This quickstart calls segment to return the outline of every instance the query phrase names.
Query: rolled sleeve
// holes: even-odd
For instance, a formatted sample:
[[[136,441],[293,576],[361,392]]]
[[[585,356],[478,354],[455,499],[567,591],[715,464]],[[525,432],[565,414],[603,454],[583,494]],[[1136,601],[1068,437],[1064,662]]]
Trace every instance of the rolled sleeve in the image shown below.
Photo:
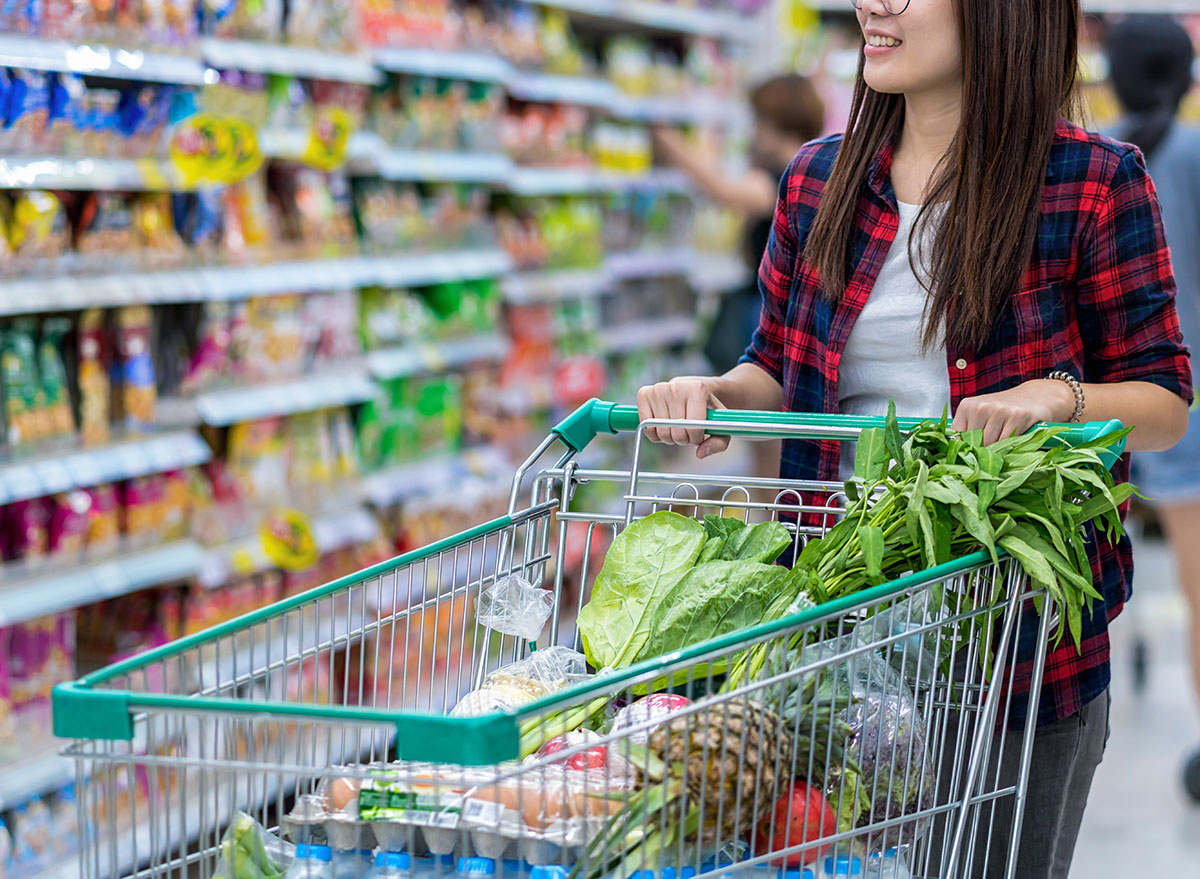
[[[1079,274],[1079,322],[1085,353],[1085,381],[1101,383],[1140,381],[1157,384],[1191,402],[1194,396],[1189,351],[1184,345],[1175,303],[1176,289],[1157,196],[1140,154],[1132,149],[1122,156],[1107,189],[1099,194],[1091,234],[1085,242]]]
[[[740,362],[756,364],[782,385],[786,322],[797,257],[797,237],[793,222],[789,194],[789,184],[795,172],[795,162],[788,172],[783,176],[771,231],[758,274],[758,284],[763,303],[759,323],[752,337],[751,342]]]

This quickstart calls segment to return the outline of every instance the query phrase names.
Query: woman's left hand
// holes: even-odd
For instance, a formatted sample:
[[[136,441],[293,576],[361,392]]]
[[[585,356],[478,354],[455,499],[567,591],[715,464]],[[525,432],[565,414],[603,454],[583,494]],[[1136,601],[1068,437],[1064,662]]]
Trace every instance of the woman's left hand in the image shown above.
[[[1064,382],[1046,379],[1030,381],[1010,390],[961,400],[952,427],[959,431],[982,430],[985,444],[991,444],[1018,433],[1023,433],[1039,422],[1068,422],[1074,414],[1076,402],[1070,386]]]

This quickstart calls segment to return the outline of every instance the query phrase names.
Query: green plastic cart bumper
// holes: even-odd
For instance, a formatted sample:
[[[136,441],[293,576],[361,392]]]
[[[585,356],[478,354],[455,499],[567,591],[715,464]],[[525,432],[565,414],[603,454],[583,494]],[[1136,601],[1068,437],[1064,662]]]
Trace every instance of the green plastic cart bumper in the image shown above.
[[[766,438],[783,437],[814,440],[847,438],[844,431],[883,428],[887,420],[883,417],[740,410],[709,410],[705,420],[732,426],[727,435],[750,435]],[[636,407],[593,399],[584,404],[554,427],[553,431],[567,447],[577,452],[582,451],[599,433],[613,434],[637,430],[641,422]],[[1035,428],[1050,427],[1065,428],[1057,439],[1069,445],[1080,445],[1122,430],[1124,425],[1116,420],[1083,424],[1061,425],[1038,424]],[[1125,449],[1123,440],[1100,453],[1105,466],[1111,468]],[[898,425],[902,431],[912,431],[927,419],[901,418]],[[739,431],[734,425],[750,425],[760,429]],[[760,428],[779,427],[778,433]]]

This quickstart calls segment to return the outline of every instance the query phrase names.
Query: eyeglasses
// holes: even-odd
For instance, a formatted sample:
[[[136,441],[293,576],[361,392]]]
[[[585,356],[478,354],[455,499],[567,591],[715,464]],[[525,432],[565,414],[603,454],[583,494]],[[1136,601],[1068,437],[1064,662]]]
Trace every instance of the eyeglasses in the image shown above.
[[[891,15],[899,15],[904,13],[910,5],[911,0],[882,0],[882,4],[886,12]],[[862,10],[865,0],[851,0],[852,5],[855,9]]]

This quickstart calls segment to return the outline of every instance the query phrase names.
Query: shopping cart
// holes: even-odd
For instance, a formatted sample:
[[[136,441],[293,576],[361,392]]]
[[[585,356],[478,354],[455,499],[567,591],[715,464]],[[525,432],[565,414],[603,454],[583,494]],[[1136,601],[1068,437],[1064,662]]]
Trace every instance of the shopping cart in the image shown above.
[[[338,849],[405,849],[413,872],[455,870],[447,855],[489,858],[481,872],[521,876],[532,865],[560,865],[585,877],[776,876],[781,866],[858,857],[868,872],[934,877],[982,875],[990,860],[1013,875],[1035,718],[1011,724],[1014,642],[1035,596],[1017,564],[977,553],[844,598],[618,671],[587,676],[511,710],[452,717],[452,706],[496,669],[580,643],[574,623],[597,565],[588,551],[576,570],[565,564],[570,537],[594,547],[656,510],[785,522],[797,549],[832,526],[845,503],[843,485],[648,470],[645,430],[633,408],[592,401],[558,425],[515,474],[507,516],[61,686],[54,693],[54,728],[75,760],[83,878],[262,876],[273,872],[230,860],[222,839],[239,811],[294,841],[328,841]],[[851,441],[879,419],[729,411],[674,425],[737,436]],[[515,578],[548,586],[555,603],[537,642],[480,626],[474,616],[479,596]],[[529,753],[556,735],[664,689],[679,696],[669,717],[627,710],[606,735],[568,739],[566,749],[550,756]],[[586,469],[579,455],[599,434],[633,433],[629,470]],[[618,485],[619,503],[585,510],[575,500],[581,486]],[[1036,705],[1052,618],[1044,613],[1029,690]],[[1120,426],[1081,427],[1064,438],[1078,443]],[[1021,760],[1015,768],[998,757],[1016,746]]]

